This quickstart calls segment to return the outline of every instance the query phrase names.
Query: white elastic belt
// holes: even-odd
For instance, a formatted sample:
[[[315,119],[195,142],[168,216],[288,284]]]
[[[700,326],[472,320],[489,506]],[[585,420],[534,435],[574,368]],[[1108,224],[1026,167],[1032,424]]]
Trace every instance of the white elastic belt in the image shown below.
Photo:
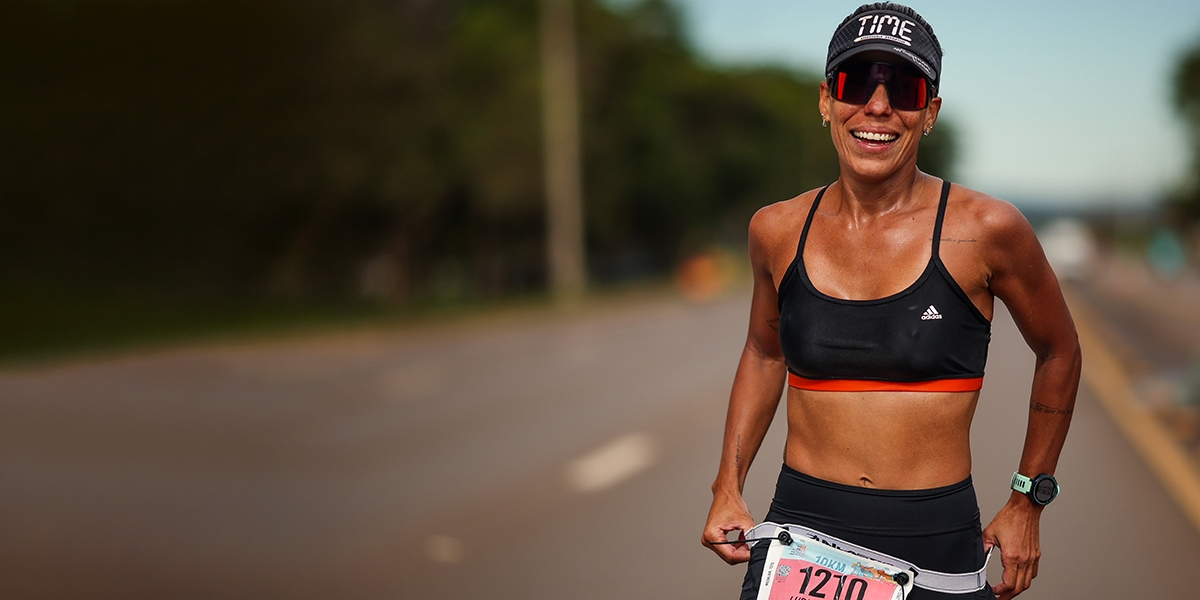
[[[989,551],[984,564],[978,571],[967,573],[947,573],[920,568],[907,561],[846,541],[800,525],[782,525],[765,521],[745,532],[748,543],[752,544],[763,540],[776,539],[780,532],[786,531],[793,537],[799,536],[816,540],[827,545],[871,559],[890,564],[898,568],[910,570],[914,573],[913,585],[935,592],[959,594],[976,592],[987,585],[986,572],[991,555]]]

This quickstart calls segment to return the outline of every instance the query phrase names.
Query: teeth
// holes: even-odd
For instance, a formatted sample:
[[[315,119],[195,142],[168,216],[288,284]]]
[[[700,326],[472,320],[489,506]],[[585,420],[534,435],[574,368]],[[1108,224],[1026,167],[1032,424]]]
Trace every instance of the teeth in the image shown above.
[[[881,133],[855,131],[851,133],[857,138],[868,141],[890,142],[897,139],[898,135],[893,134]]]

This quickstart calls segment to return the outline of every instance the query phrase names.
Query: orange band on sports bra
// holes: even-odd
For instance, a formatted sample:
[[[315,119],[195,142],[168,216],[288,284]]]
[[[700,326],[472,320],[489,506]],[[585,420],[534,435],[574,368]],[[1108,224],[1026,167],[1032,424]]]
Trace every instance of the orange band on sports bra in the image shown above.
[[[962,392],[977,391],[982,388],[983,378],[961,378],[914,382],[900,382],[868,380],[836,379],[832,380],[808,379],[789,372],[787,381],[791,387],[816,391],[845,391],[849,392],[868,391],[905,391],[928,392]]]

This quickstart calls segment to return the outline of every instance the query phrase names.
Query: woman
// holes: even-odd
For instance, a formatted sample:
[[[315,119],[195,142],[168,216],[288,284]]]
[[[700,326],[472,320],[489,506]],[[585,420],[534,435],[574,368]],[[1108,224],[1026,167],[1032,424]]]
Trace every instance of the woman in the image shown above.
[[[828,186],[761,209],[750,222],[749,249],[755,279],[749,333],[733,384],[720,466],[702,542],[730,564],[750,561],[742,598],[756,598],[767,544],[721,543],[755,524],[741,496],[745,476],[772,419],[786,380],[788,429],[784,463],[767,521],[800,524],[938,572],[969,573],[983,568],[987,550],[998,545],[1003,565],[1002,581],[969,593],[944,594],[917,587],[908,598],[1011,598],[1028,588],[1038,569],[1040,512],[1058,492],[1052,476],[1069,426],[1081,363],[1075,329],[1058,285],[1028,222],[1009,204],[920,172],[916,166],[920,138],[934,127],[941,104],[938,92],[942,51],[931,27],[909,7],[879,2],[861,7],[840,25],[831,42],[819,106],[839,156],[840,177]],[[970,472],[969,431],[982,380],[995,298],[1002,299],[1037,358],[1024,448],[1009,501],[985,529],[981,527]]]

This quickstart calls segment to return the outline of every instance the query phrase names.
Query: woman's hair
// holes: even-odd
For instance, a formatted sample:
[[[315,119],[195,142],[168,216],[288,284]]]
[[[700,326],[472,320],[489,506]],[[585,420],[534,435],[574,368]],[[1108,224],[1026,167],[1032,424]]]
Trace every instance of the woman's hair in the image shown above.
[[[912,18],[916,23],[926,31],[929,35],[939,58],[944,55],[941,45],[930,24],[912,8],[891,2],[874,2],[876,3],[863,4],[850,15],[845,18],[835,31],[839,30],[843,26],[854,18],[863,13],[871,11],[886,10],[900,13]]]

